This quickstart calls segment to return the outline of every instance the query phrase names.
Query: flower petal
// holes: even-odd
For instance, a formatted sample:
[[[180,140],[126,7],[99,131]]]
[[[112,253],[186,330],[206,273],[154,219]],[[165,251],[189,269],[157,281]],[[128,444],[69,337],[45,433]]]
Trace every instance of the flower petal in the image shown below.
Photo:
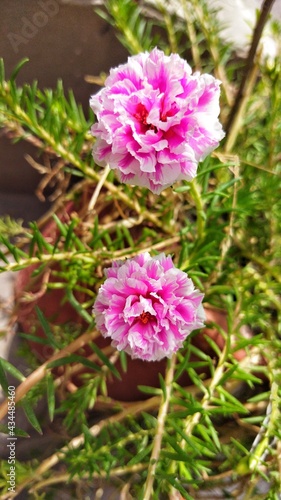
[[[118,261],[113,262],[113,266],[105,271],[107,278],[98,293],[93,309],[96,319],[96,325],[103,336],[112,338],[112,345],[119,350],[124,350],[134,358],[138,358],[150,361],[160,360],[164,357],[169,357],[181,347],[184,341],[191,331],[204,326],[204,314],[202,306],[203,294],[196,290],[192,281],[185,273],[175,267],[170,256],[163,254],[153,257],[146,252],[124,262]]]
[[[92,126],[91,132],[96,138],[93,154],[95,161],[102,166],[108,163],[111,168],[117,171],[122,182],[147,187],[153,192],[158,193],[180,180],[192,180],[196,174],[198,162],[201,161],[217,147],[224,136],[221,125],[218,119],[219,111],[220,82],[210,75],[201,75],[197,72],[192,74],[190,66],[176,54],[166,55],[155,47],[150,53],[146,52],[128,58],[127,63],[112,69],[103,89],[90,99],[90,103],[98,122]]]

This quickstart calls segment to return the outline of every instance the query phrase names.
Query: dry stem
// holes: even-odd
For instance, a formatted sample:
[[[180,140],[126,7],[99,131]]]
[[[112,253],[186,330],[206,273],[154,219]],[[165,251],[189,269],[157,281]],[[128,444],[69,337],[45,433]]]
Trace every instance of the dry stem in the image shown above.
[[[247,58],[242,80],[238,91],[225,128],[227,135],[230,137],[226,144],[226,151],[229,151],[234,144],[239,127],[238,121],[241,122],[241,117],[246,105],[250,90],[253,86],[256,78],[255,62],[255,58],[263,30],[274,1],[275,0],[264,0],[259,17],[256,24],[253,34],[251,46]]]
[[[161,445],[164,433],[166,415],[167,415],[170,400],[172,392],[172,385],[177,356],[174,354],[168,366],[166,373],[165,382],[166,390],[166,394],[162,396],[162,401],[158,412],[156,433],[154,437],[153,446],[149,465],[148,470],[146,483],[144,489],[144,495],[143,500],[150,500],[153,490],[153,486],[156,469],[159,459],[161,449]]]
[[[110,169],[109,165],[107,165],[104,170],[104,171],[99,180],[96,187],[88,206],[88,210],[91,211],[93,210],[98,198],[99,194],[106,179],[109,173]]]
[[[50,359],[45,362],[33,372],[17,387],[15,397],[15,403],[21,400],[28,392],[31,388],[44,378],[48,370],[47,365],[53,361],[64,357],[76,351],[85,345],[90,341],[95,339],[99,334],[97,331],[91,331],[85,333],[78,338],[66,347],[61,350],[53,355]],[[7,414],[8,408],[8,398],[0,406],[0,421]]]

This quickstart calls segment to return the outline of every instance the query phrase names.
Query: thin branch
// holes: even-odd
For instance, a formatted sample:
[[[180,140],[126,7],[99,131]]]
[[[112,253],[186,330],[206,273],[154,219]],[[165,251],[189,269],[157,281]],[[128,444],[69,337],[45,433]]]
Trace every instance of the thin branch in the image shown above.
[[[101,335],[96,330],[94,331],[86,332],[66,347],[60,351],[56,353],[45,362],[28,376],[17,388],[15,392],[15,404],[19,401],[27,394],[30,389],[36,385],[39,381],[43,379],[46,374],[48,370],[47,365],[51,362],[69,355],[87,344],[98,336]],[[0,420],[4,418],[8,411],[8,398],[0,406]]]
[[[234,184],[233,188],[232,209],[230,213],[228,230],[225,237],[222,241],[220,246],[221,250],[221,257],[215,269],[210,275],[207,284],[206,282],[205,291],[209,290],[213,283],[218,281],[218,277],[221,275],[225,261],[225,259],[233,243],[233,239],[235,234],[234,227],[235,218],[237,201],[238,187],[237,181],[239,177],[240,161],[238,155],[230,155],[234,163],[229,169],[231,171],[236,182]]]
[[[105,471],[94,472],[90,474],[88,473],[84,473],[78,477],[78,476],[71,477],[71,473],[65,473],[53,475],[50,477],[37,483],[37,484],[30,488],[29,493],[34,494],[38,491],[42,489],[55,484],[64,483],[68,483],[71,478],[72,482],[78,483],[86,479],[98,479],[102,478],[107,479],[110,477],[114,478],[119,477],[128,474],[134,474],[143,470],[147,466],[144,464],[136,464],[132,466],[122,467],[117,467],[113,469],[109,473]],[[0,500],[9,500],[19,494],[22,489],[16,491],[16,494],[8,493],[2,495]]]
[[[98,198],[99,194],[106,179],[109,173],[110,169],[109,165],[106,165],[106,166],[103,173],[100,178],[93,194],[90,201],[88,206],[88,210],[91,211],[93,210]]]
[[[73,450],[83,446],[85,438],[85,434],[81,434],[74,438],[65,446],[42,462],[36,470],[27,478],[23,482],[17,486],[16,490],[7,497],[5,498],[14,498],[24,489],[28,486],[38,481],[41,476],[62,460],[64,459],[65,455],[69,450]],[[159,397],[156,396],[144,401],[137,402],[125,408],[117,414],[111,416],[102,420],[98,423],[89,428],[89,432],[93,437],[97,437],[106,426],[119,422],[131,415],[136,415],[144,411],[148,411],[156,407],[159,403]]]
[[[192,57],[195,67],[196,71],[201,71],[202,66],[199,48],[198,47],[198,43],[197,39],[196,32],[193,21],[190,17],[190,13],[188,11],[187,2],[186,0],[182,0],[181,2],[185,18],[188,35],[191,45],[191,49]]]
[[[228,105],[231,105],[233,101],[233,97],[227,76],[223,65],[221,64],[219,51],[217,46],[214,42],[214,40],[210,41],[210,25],[206,24],[205,20],[206,16],[203,9],[202,2],[198,2],[197,0],[192,0],[191,4],[201,25],[202,30],[208,43],[208,47],[214,63],[214,72],[216,77],[221,81],[226,100]]]
[[[172,392],[172,386],[177,356],[174,354],[171,360],[168,365],[165,378],[166,394],[162,396],[162,401],[158,412],[156,433],[154,437],[153,446],[150,462],[148,470],[146,483],[144,489],[144,493],[143,500],[150,500],[153,490],[153,486],[156,469],[159,459],[161,449],[161,445],[164,433],[165,425],[165,421],[168,410],[170,400]]]
[[[259,69],[257,64],[255,64],[252,69],[248,76],[247,80],[245,84],[243,94],[240,101],[239,106],[236,110],[236,113],[230,125],[228,133],[226,135],[226,141],[224,147],[224,152],[227,153],[231,152],[235,143],[237,138],[240,131],[242,120],[250,97],[258,76]]]
[[[95,264],[100,261],[101,258],[104,258],[104,265],[111,263],[113,258],[128,258],[139,254],[145,252],[157,251],[164,248],[166,249],[171,246],[180,241],[180,236],[175,236],[165,240],[161,241],[153,245],[141,248],[137,251],[131,252],[127,249],[123,249],[112,252],[107,252],[103,250],[99,250],[95,252],[88,251],[86,252],[60,252],[52,254],[41,254],[38,256],[23,258],[15,262],[11,262],[2,267],[0,264],[0,272],[16,271],[29,266],[38,265],[43,263],[60,262],[64,260],[69,262],[73,260],[81,259],[83,262],[88,263]]]
[[[141,463],[132,466],[118,467],[114,468],[109,472],[100,470],[99,472],[88,473],[84,473],[78,477],[71,477],[71,474],[69,473],[53,475],[47,479],[40,482],[30,489],[29,492],[33,494],[41,489],[54,484],[63,483],[67,483],[70,479],[75,482],[80,482],[81,480],[90,479],[92,480],[93,478],[98,479],[103,478],[108,480],[111,476],[111,478],[121,477],[128,474],[135,474],[145,469],[146,465]]]
[[[207,409],[217,387],[220,383],[221,378],[223,375],[225,367],[225,362],[228,356],[230,348],[230,335],[227,335],[225,344],[220,356],[217,366],[213,374],[210,384],[205,389],[204,395],[202,399],[200,404],[203,409]],[[197,412],[187,417],[185,423],[185,428],[184,432],[186,436],[191,436],[195,426],[198,424],[202,416],[202,412]],[[186,442],[183,438],[180,446],[184,449]]]
[[[197,224],[197,232],[198,240],[199,240],[203,239],[205,231],[205,222],[206,218],[205,214],[203,201],[199,190],[200,188],[195,178],[190,184],[190,191],[192,195],[196,208]]]
[[[249,50],[241,83],[238,91],[225,128],[227,135],[230,134],[231,130],[235,123],[237,115],[240,113],[240,107],[242,106],[250,75],[252,75],[253,79],[253,71],[255,63],[255,58],[262,33],[269,15],[271,9],[273,5],[275,0],[264,0],[253,34],[251,46]]]

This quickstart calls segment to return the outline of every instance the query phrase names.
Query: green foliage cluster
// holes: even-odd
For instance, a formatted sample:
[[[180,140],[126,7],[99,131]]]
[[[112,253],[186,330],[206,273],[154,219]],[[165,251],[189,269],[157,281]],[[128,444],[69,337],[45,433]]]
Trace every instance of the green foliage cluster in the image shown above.
[[[110,171],[106,178],[91,157],[93,139],[88,132],[94,116],[86,117],[72,94],[65,95],[61,81],[55,90],[40,90],[36,83],[19,87],[15,79],[24,61],[19,64],[9,80],[5,80],[3,60],[0,69],[0,126],[14,141],[25,140],[36,146],[46,181],[55,180],[58,197],[43,220],[31,223],[28,228],[8,218],[0,220],[0,272],[29,270],[30,289],[22,291],[15,313],[33,303],[34,329],[21,335],[24,339],[51,350],[51,357],[26,377],[6,360],[0,358],[0,379],[3,390],[7,393],[9,374],[21,383],[22,391],[19,401],[30,423],[39,433],[44,431],[44,424],[36,415],[36,402],[43,397],[47,399],[50,421],[62,421],[63,446],[41,462],[39,458],[25,464],[18,462],[18,493],[25,488],[36,498],[43,492],[48,499],[60,483],[70,482],[74,489],[93,480],[109,482],[132,498],[200,498],[200,491],[218,487],[229,497],[278,499],[280,494],[281,305],[280,248],[281,211],[280,202],[281,168],[280,124],[281,106],[280,82],[281,66],[280,57],[270,64],[255,60],[258,76],[247,98],[238,128],[229,130],[234,145],[229,149],[227,141],[199,166],[197,178],[191,183],[185,182],[156,197],[144,189],[121,185]],[[103,271],[113,259],[129,257],[146,250],[152,253],[163,251],[172,255],[176,265],[188,273],[205,296],[205,307],[225,313],[225,325],[219,324],[217,317],[207,325],[218,330],[223,343],[206,335],[204,346],[196,344],[197,331],[191,335],[174,362],[168,360],[165,374],[159,374],[159,387],[139,386],[145,400],[122,404],[108,396],[110,383],[122,379],[129,361],[124,354],[99,344],[91,309],[103,277]],[[150,49],[156,44],[167,53],[177,52],[198,70],[214,73],[222,82],[221,117],[225,124],[235,103],[235,95],[245,70],[244,61],[237,61],[231,48],[222,43],[214,17],[203,1],[181,1],[185,18],[180,18],[160,1],[152,5],[120,0],[108,0],[98,13],[116,28],[118,37],[131,54]],[[58,292],[59,308],[68,307],[69,321],[62,322],[48,316],[36,299]],[[6,487],[8,464],[1,463],[0,485]],[[183,374],[191,380],[187,387],[180,382]],[[265,494],[259,490],[261,480],[267,484]],[[25,435],[21,429],[15,429],[18,436]],[[243,359],[237,355],[243,349]]]

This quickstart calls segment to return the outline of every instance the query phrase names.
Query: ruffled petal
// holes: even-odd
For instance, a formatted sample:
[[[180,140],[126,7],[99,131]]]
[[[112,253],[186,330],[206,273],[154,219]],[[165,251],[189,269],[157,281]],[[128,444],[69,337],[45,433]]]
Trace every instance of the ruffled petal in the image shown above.
[[[203,294],[196,290],[192,281],[185,273],[175,267],[170,256],[163,254],[153,257],[146,252],[124,262],[120,261],[113,262],[112,267],[104,271],[107,278],[99,290],[93,309],[97,327],[103,336],[111,338],[113,346],[119,350],[123,350],[134,358],[150,361],[154,361],[169,357],[180,348],[188,335],[194,330],[204,326],[204,312],[202,306]]]
[[[90,131],[97,138],[93,150],[93,155],[97,164],[103,166],[107,163],[116,171],[121,181],[149,188],[153,193],[159,193],[164,189],[181,180],[191,181],[196,175],[198,163],[214,150],[225,135],[218,118],[219,112],[220,82],[210,75],[197,73],[192,74],[190,66],[176,54],[166,55],[156,48],[151,51],[129,57],[127,63],[112,69],[103,89],[91,97],[90,104],[96,116],[97,122]]]

